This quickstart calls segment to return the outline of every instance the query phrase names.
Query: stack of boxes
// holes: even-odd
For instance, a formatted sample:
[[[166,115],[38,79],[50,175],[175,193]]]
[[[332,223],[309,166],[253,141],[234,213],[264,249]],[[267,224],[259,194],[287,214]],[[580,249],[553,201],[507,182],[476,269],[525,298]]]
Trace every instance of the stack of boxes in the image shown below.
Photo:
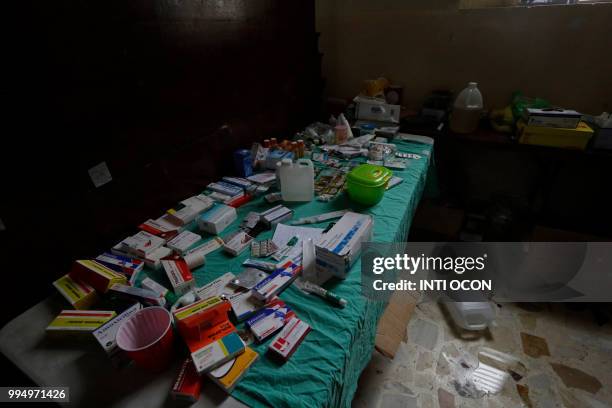
[[[517,134],[519,143],[528,144],[584,150],[593,135],[593,131],[585,122],[581,121],[582,115],[576,111],[557,108],[541,109],[527,108],[524,112],[523,118],[517,122]]]

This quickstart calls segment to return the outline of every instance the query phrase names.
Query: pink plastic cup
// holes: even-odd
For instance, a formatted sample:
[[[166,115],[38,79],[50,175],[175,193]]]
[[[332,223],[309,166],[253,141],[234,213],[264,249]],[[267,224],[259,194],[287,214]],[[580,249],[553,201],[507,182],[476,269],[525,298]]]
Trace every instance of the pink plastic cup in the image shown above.
[[[174,354],[173,343],[172,317],[166,309],[158,306],[144,308],[122,323],[117,332],[116,339],[117,345],[120,349],[125,351],[130,358],[140,367],[152,371],[160,371],[167,367],[172,360]]]

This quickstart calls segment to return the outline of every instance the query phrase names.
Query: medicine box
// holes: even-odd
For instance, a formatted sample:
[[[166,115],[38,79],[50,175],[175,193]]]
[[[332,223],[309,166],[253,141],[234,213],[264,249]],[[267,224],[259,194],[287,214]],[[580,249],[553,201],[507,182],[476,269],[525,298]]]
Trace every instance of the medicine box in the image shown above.
[[[182,364],[175,379],[170,393],[173,399],[183,401],[187,401],[193,403],[197,402],[200,396],[201,390],[201,378],[195,367],[191,358],[187,358]]]
[[[97,291],[101,293],[106,293],[110,286],[116,283],[127,283],[126,277],[93,260],[76,260],[69,274],[72,279],[75,280],[84,282],[92,286]]]
[[[249,369],[259,358],[259,354],[249,347],[245,347],[244,352],[233,359],[213,370],[208,373],[208,377],[225,391],[230,394],[235,386],[246,373]]]
[[[182,254],[184,253],[193,247],[201,240],[201,236],[195,233],[185,230],[167,242],[166,246]]]
[[[227,321],[230,303],[218,297],[211,297],[213,298],[204,299],[178,309],[173,313],[178,327],[182,335],[186,341],[190,341],[194,343],[205,342],[206,331],[212,326],[216,326]]]
[[[232,359],[236,356],[244,352],[245,346],[237,332],[234,331],[219,339],[214,341],[191,354],[196,370],[201,374],[209,371]]]
[[[49,325],[46,329],[48,335],[81,334],[90,335],[98,328],[109,321],[116,316],[116,312],[112,311],[84,310],[63,310]]]
[[[290,318],[295,316],[295,314],[282,300],[278,299],[271,302],[253,316],[247,320],[245,324],[251,331],[257,341],[262,342],[277,331],[283,327]]]
[[[89,309],[98,299],[95,289],[90,285],[81,281],[72,279],[68,274],[56,280],[53,284],[60,294],[77,310]]]
[[[213,200],[209,197],[201,193],[200,195],[194,196],[182,201],[176,206],[166,211],[170,219],[180,225],[185,225],[196,219],[199,214],[208,209],[213,205]]]
[[[94,260],[115,271],[125,275],[129,280],[134,275],[139,273],[144,268],[144,263],[141,259],[132,258],[105,252],[94,259]]]
[[[268,349],[271,354],[276,356],[283,360],[289,359],[299,346],[311,329],[309,325],[296,317],[292,317],[277,336],[272,341]]]
[[[237,216],[235,208],[219,203],[217,203],[209,210],[200,216],[197,221],[200,230],[216,235],[223,231],[227,227],[236,220]]]
[[[183,259],[179,258],[173,259],[162,259],[160,262],[169,280],[176,295],[180,296],[186,293],[195,287],[195,281],[187,264]]]
[[[160,247],[164,245],[166,241],[162,238],[156,236],[145,231],[141,231],[136,234],[123,240],[121,244],[126,247],[127,251],[139,257],[145,258]]]
[[[136,303],[109,321],[98,328],[93,333],[93,335],[109,357],[113,358],[121,352],[116,343],[116,334],[121,324],[132,316],[138,311],[142,309],[142,305],[140,303]]]
[[[344,280],[351,267],[361,254],[361,247],[363,243],[371,240],[373,227],[373,222],[371,216],[351,212],[347,212],[334,226],[333,228],[323,235],[316,245],[316,256],[317,268],[322,268],[327,269],[335,276]]]
[[[110,293],[114,294],[127,299],[136,300],[145,304],[155,306],[165,306],[166,302],[165,298],[161,296],[157,293],[147,289],[124,285],[122,284],[114,284],[109,290]]]
[[[279,294],[295,280],[301,271],[301,266],[290,261],[285,264],[253,287],[252,292],[257,299],[263,302],[267,302],[271,301],[273,297]]]

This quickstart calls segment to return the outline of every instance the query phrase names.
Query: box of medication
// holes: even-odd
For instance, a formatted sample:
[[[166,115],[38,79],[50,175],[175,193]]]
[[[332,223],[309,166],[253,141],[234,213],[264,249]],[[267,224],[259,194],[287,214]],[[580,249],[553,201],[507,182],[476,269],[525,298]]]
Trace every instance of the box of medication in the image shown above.
[[[257,341],[262,342],[277,331],[282,328],[289,319],[295,316],[295,314],[282,300],[278,299],[271,302],[253,316],[247,320],[245,324],[251,331]]]
[[[284,361],[290,358],[292,354],[296,351],[299,346],[311,329],[309,325],[296,317],[292,317],[277,336],[273,340],[268,348],[269,352]]]
[[[237,218],[237,214],[235,208],[224,204],[217,203],[209,210],[200,216],[197,221],[200,230],[213,234],[218,234],[231,224]]]
[[[94,288],[90,285],[81,281],[72,279],[68,274],[55,281],[53,284],[58,291],[72,306],[74,308],[78,310],[88,309],[99,299]]]
[[[89,335],[101,326],[109,321],[116,316],[116,312],[112,311],[84,310],[63,310],[49,325],[46,329],[47,334],[54,336],[68,334],[82,334]]]
[[[142,305],[140,303],[136,303],[118,315],[108,322],[97,328],[93,333],[93,335],[109,357],[113,360],[120,360],[119,354],[123,354],[116,344],[116,335],[120,325],[132,316],[138,311],[142,309]]]
[[[249,369],[259,358],[259,354],[249,347],[245,347],[244,352],[226,363],[211,371],[207,374],[209,378],[224,390],[229,393],[233,390],[235,386]]]
[[[291,261],[289,261],[252,288],[253,296],[263,302],[269,302],[275,296],[279,294],[295,280],[301,271],[301,265],[296,264]]]
[[[180,258],[176,259],[163,259],[160,261],[176,295],[180,296],[186,293],[195,287],[195,281],[187,264],[186,261]]]
[[[97,291],[101,293],[106,293],[110,286],[116,283],[127,283],[127,280],[125,276],[116,272],[100,263],[92,260],[76,260],[69,274],[72,279],[75,280],[84,282],[92,286]]]
[[[172,249],[181,254],[183,254],[194,246],[201,241],[201,236],[195,233],[185,230],[166,243],[166,246]]]
[[[204,346],[191,354],[196,370],[201,374],[209,371],[232,359],[236,356],[244,352],[245,346],[237,332],[233,331],[227,335]]]
[[[201,378],[195,367],[191,358],[187,358],[182,364],[172,386],[171,393],[172,398],[176,400],[185,401],[193,403],[197,402],[201,393]]]

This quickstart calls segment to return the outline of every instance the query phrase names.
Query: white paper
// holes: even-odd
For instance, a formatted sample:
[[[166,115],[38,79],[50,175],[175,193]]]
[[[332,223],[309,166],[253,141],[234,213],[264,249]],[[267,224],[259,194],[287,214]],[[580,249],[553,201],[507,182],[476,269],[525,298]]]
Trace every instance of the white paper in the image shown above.
[[[112,181],[112,177],[106,162],[102,162],[97,165],[93,167],[88,170],[89,175],[95,187],[97,188],[111,181]]]

